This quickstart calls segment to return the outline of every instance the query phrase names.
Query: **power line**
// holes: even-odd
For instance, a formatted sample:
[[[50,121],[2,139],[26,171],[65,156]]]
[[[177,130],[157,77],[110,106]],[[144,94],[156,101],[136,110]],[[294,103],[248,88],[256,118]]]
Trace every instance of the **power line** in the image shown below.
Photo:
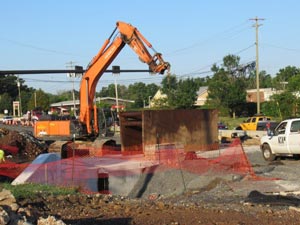
[[[29,44],[23,43],[13,40],[0,37],[1,40],[4,40],[20,46],[33,49],[44,52],[52,53],[64,55],[71,55],[76,56],[76,54],[72,53],[65,52],[56,50],[50,49],[45,48],[36,46]]]
[[[14,70],[16,71],[10,70],[12,71],[0,71],[0,75],[3,74],[31,74],[50,73],[48,72],[55,73],[67,73],[84,72],[84,70],[80,71],[74,70],[26,70],[20,71]],[[177,76],[180,78],[191,76],[195,76],[200,75],[212,73],[213,72],[209,70],[201,71],[209,67],[222,61],[224,59],[219,59],[221,60],[216,61],[213,63],[194,71],[187,73],[182,74]],[[138,82],[142,80],[147,82],[151,80],[154,83],[158,81],[161,81],[161,77],[157,76],[153,77],[152,76],[150,77],[141,77],[134,79],[118,79],[119,83],[125,84],[129,84],[134,82],[136,81]],[[49,83],[69,83],[73,82],[74,81],[69,80],[55,80],[45,79],[25,78],[21,78],[27,82]],[[255,45],[253,44],[252,44],[234,53],[236,55],[237,55],[249,49]],[[150,72],[147,70],[121,70],[121,72]],[[100,83],[101,85],[110,84],[114,82],[114,80],[101,80]],[[79,80],[75,80],[74,82],[79,83],[80,82]],[[112,72],[111,70],[107,70],[106,72]]]
[[[300,49],[296,49],[284,47],[276,45],[265,43],[261,43],[261,45],[275,48],[285,50],[287,51],[300,52]]]
[[[239,52],[234,53],[234,55],[237,55],[249,49],[255,45],[256,44],[251,44],[251,45],[243,49],[238,51]]]
[[[205,43],[214,39],[220,38],[220,35],[228,33],[235,29],[240,27],[249,22],[247,21],[245,21],[239,24],[222,31],[215,34],[202,41],[197,42],[191,45],[187,46],[186,47],[175,50],[172,52],[166,54],[164,55],[169,55],[177,53],[194,48]],[[243,29],[238,31],[238,33],[242,32],[246,29],[248,29],[249,28],[245,28]],[[233,34],[236,35],[237,33]]]
[[[220,59],[216,61],[215,62],[201,68],[192,72],[185,74],[181,75],[184,76],[186,76],[190,74],[201,73],[201,71],[208,68],[208,67],[212,67],[215,64],[219,63],[223,61],[223,59]],[[249,46],[238,51],[232,54],[234,55],[238,55],[243,52],[246,51],[254,46],[256,44],[253,44],[249,45]],[[203,73],[205,73],[208,71],[203,71]]]

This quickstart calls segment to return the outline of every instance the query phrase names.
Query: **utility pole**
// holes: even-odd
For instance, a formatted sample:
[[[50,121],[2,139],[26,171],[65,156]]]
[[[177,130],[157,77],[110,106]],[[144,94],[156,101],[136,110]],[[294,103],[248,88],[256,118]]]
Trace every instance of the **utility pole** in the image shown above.
[[[116,101],[117,113],[119,113],[119,103],[118,94],[117,79],[116,77],[120,74],[120,66],[112,66],[112,73],[115,78],[115,93]]]
[[[258,41],[258,27],[262,25],[257,23],[259,20],[263,20],[265,19],[256,17],[249,20],[255,20],[255,25],[252,25],[255,27],[256,31],[256,78],[257,94],[257,114],[260,114],[260,92],[259,75],[259,58]]]
[[[34,99],[35,109],[37,106],[37,94],[35,90],[34,95]]]
[[[19,109],[18,116],[22,116],[22,111],[21,96],[21,84],[19,79],[19,75],[18,75],[17,79],[17,83],[19,98]]]
[[[73,104],[74,111],[73,109],[74,112],[74,116],[76,117],[77,116],[76,113],[76,108],[75,95],[75,91],[74,82],[76,75],[75,73],[69,73],[68,75],[71,79],[72,77],[72,85],[73,83],[72,88],[73,86],[72,90]],[[65,67],[72,69],[74,69],[74,63],[76,62],[71,61],[67,63],[66,62],[67,66]]]

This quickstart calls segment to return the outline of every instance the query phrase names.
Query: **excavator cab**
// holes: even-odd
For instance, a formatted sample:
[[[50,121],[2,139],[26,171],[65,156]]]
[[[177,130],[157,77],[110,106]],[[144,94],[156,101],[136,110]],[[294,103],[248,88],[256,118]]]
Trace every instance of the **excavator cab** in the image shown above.
[[[98,118],[99,136],[102,137],[110,137],[114,136],[117,128],[118,125],[119,127],[119,120],[116,111],[109,108],[98,108]]]

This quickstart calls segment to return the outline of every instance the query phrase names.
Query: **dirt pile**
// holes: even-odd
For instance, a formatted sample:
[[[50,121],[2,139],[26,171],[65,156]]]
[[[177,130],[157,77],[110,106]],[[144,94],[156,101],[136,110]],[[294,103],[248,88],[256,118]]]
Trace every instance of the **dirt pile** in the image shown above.
[[[9,156],[10,160],[16,162],[33,161],[39,154],[47,152],[47,146],[35,138],[33,136],[31,132],[24,131],[18,132],[20,131],[9,130],[1,127],[0,132],[0,147],[6,152],[6,156],[10,155]]]
[[[120,196],[94,194],[96,195],[77,194],[65,196],[53,196],[40,193],[29,198],[16,200],[14,210],[8,210],[8,214],[18,216],[27,221],[27,224],[39,224],[42,219],[54,221],[51,223],[43,223],[46,224],[94,225],[103,224],[109,225],[116,224],[140,224],[144,225],[161,224],[187,224],[191,225],[196,224],[221,224],[225,225],[248,224],[260,224],[264,225],[275,224],[300,224],[299,207],[282,204],[273,204],[268,201],[268,204],[251,202],[251,195],[246,199],[242,200],[238,198],[231,202],[220,194],[214,197],[215,200],[211,201],[207,200],[209,195],[216,195],[216,191],[212,192],[195,190],[195,191],[183,194],[184,195],[165,198],[162,196],[156,196],[149,199],[133,199]],[[221,185],[217,188],[224,187]],[[256,192],[255,196],[258,196]]]

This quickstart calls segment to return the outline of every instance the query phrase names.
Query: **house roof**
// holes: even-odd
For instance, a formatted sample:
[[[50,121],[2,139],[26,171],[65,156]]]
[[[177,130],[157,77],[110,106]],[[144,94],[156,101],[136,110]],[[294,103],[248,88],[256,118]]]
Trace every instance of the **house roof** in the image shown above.
[[[68,100],[70,101],[63,101],[55,103],[50,104],[50,107],[57,107],[68,106],[72,106],[74,105],[74,101],[72,100]],[[96,101],[116,101],[116,98],[110,97],[101,97],[96,98]],[[119,103],[120,102],[127,103],[134,103],[134,101],[133,100],[129,100],[118,98]],[[80,105],[80,101],[79,100],[75,100],[75,105]]]
[[[200,87],[197,93],[198,97],[199,96],[207,92],[208,88],[208,86],[204,86]]]
[[[55,103],[50,104],[50,107],[56,107],[69,106],[74,105],[74,101],[72,100],[68,101],[63,101]],[[79,105],[79,100],[75,100],[75,105]]]

